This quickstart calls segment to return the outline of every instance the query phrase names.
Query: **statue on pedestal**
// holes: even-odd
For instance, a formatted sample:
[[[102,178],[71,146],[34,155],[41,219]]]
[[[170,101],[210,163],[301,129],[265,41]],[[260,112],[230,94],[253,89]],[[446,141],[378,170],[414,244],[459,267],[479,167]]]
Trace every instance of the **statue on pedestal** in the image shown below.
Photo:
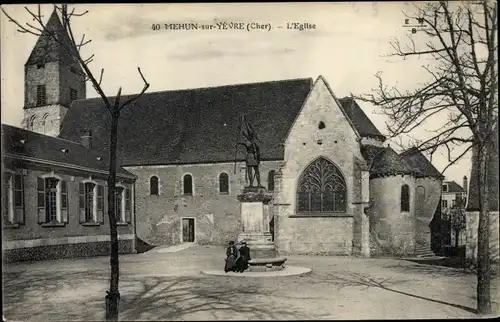
[[[246,150],[246,177],[249,183],[249,187],[253,187],[254,180],[257,179],[257,188],[264,188],[261,184],[259,167],[260,163],[260,148],[257,142],[258,139],[250,124],[246,120],[242,115],[240,125],[240,133],[246,138],[245,142],[238,142],[236,146],[241,145],[245,146]]]

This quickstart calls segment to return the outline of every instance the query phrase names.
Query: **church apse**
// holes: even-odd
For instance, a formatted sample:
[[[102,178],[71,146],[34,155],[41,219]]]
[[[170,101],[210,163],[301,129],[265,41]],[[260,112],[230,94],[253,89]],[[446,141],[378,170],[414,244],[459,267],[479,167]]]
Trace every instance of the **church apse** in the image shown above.
[[[415,241],[415,221],[414,217],[415,209],[414,197],[415,189],[415,178],[408,175],[394,175],[370,180],[370,195],[373,200],[372,215],[370,218],[370,230],[373,246],[378,246],[379,248],[373,255],[385,254],[386,255],[408,255],[414,253]]]

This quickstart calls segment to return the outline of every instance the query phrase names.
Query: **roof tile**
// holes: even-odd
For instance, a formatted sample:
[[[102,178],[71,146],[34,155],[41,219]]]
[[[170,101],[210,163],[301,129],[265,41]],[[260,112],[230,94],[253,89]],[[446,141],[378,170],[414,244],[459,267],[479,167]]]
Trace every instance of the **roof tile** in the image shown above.
[[[74,165],[107,172],[109,170],[108,165],[109,156],[101,152],[89,149],[78,143],[45,135],[4,124],[2,124],[2,145],[3,153],[7,153],[49,161],[57,162],[65,164]],[[118,168],[116,173],[130,176],[134,175],[122,168]]]

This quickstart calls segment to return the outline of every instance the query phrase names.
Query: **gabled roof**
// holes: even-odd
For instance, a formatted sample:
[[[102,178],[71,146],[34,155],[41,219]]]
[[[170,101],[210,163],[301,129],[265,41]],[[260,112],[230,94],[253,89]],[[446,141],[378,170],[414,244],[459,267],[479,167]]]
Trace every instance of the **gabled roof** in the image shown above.
[[[460,186],[457,182],[453,181],[445,181],[444,180],[443,185],[447,185],[447,191],[444,191],[443,189],[443,193],[463,193],[465,192],[464,188]]]
[[[378,177],[403,174],[404,175],[412,175],[417,176],[420,174],[419,170],[412,167],[402,156],[397,154],[392,148],[387,147],[380,151],[373,156],[370,178],[374,178]]]
[[[411,148],[400,154],[406,161],[410,165],[415,169],[416,169],[420,172],[419,176],[426,177],[430,177],[441,178],[441,180],[445,177],[437,170],[428,159],[424,156],[422,152],[415,148]]]
[[[1,128],[2,136],[2,154],[11,154],[17,157],[25,157],[52,162],[61,163],[61,166],[70,165],[108,172],[108,155],[101,152],[89,149],[80,144],[73,142],[33,132],[9,125],[2,124]],[[117,173],[131,177],[135,175],[118,166]]]
[[[188,164],[194,163],[231,162],[235,160],[235,145],[238,138],[239,119],[244,114],[260,137],[262,160],[271,160],[282,159],[284,154],[283,143],[288,130],[311,88],[312,78],[297,79],[204,88],[147,93],[121,112],[118,129],[118,155],[123,165]],[[86,129],[92,130],[94,146],[107,151],[109,144],[110,117],[100,97],[73,102],[63,121],[60,137],[77,141]],[[243,160],[244,154],[240,152],[237,159]],[[122,97],[123,102],[129,97]],[[114,96],[109,101],[114,102]]]
[[[364,112],[353,98],[350,97],[340,98],[339,101],[341,106],[346,114],[354,125],[359,134],[363,137],[372,137],[377,138],[380,140],[385,141],[386,137],[379,132],[379,131]]]
[[[79,65],[75,64],[68,51],[66,48],[70,48],[71,42],[67,32],[64,29],[62,23],[57,14],[56,9],[54,9],[41,35],[38,39],[25,65],[41,64],[49,62],[59,61],[68,65],[72,65],[76,68],[80,69]],[[52,33],[58,40],[56,41],[51,35]]]

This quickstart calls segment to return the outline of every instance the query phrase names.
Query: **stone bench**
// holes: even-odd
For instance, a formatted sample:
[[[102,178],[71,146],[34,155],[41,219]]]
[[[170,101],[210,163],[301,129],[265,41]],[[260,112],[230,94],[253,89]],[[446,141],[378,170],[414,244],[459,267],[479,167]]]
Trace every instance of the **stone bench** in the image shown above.
[[[287,259],[286,257],[278,257],[274,258],[259,258],[250,260],[249,263],[250,266],[262,266],[271,267],[276,266],[280,267],[284,264]]]

